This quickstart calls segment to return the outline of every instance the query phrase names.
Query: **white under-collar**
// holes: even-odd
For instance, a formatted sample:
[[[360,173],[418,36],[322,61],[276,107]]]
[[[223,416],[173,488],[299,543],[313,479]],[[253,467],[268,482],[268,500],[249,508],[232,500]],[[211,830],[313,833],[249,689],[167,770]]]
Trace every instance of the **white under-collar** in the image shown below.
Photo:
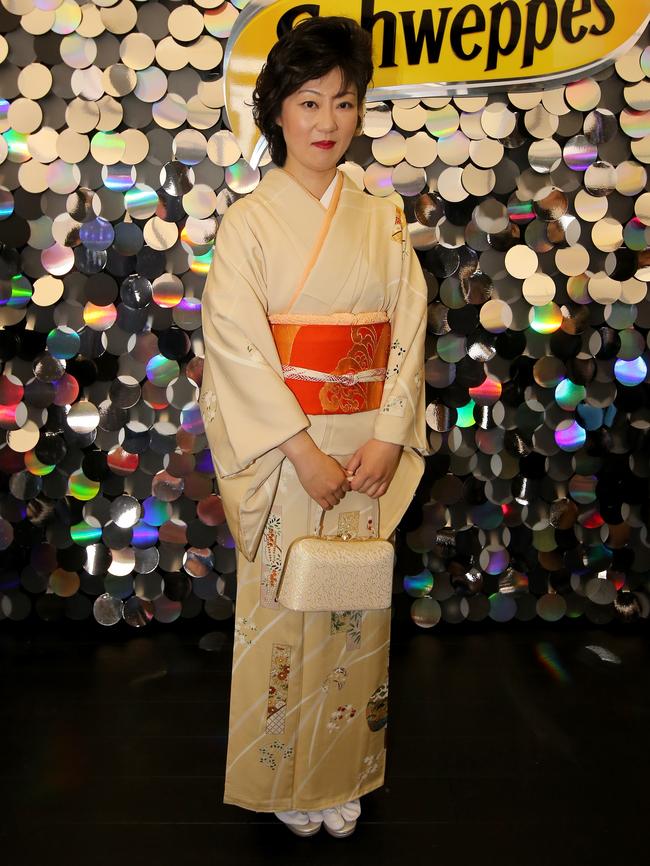
[[[321,204],[325,207],[328,207],[334,192],[334,191],[338,177],[338,170],[332,181],[320,199]]]

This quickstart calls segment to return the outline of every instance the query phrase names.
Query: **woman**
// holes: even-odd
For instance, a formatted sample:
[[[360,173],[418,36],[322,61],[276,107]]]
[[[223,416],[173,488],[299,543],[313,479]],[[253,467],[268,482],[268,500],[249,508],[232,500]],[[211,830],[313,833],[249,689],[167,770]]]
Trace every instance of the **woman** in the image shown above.
[[[252,194],[231,204],[221,221],[202,305],[205,356],[200,403],[226,516],[238,550],[235,634],[224,802],[275,814],[299,835],[312,835],[323,821],[332,835],[349,835],[360,812],[359,796],[383,785],[385,769],[390,610],[301,613],[284,608],[274,597],[286,549],[296,537],[316,533],[324,509],[323,535],[345,530],[390,538],[413,496],[425,464],[416,449],[426,450],[422,367],[427,298],[425,279],[410,242],[403,212],[394,203],[370,197],[337,167],[362,124],[362,105],[372,72],[370,36],[349,18],[325,17],[302,21],[274,46],[258,79],[254,97],[254,120],[267,139],[274,164]],[[339,377],[364,371],[360,378]]]

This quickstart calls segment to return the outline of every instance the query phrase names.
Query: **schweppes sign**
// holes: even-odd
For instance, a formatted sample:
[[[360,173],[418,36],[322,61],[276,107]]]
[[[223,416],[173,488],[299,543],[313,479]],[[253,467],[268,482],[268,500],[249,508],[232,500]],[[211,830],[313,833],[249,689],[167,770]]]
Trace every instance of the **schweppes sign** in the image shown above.
[[[325,0],[315,3],[297,3],[293,0],[251,0],[241,13],[227,43],[224,62],[226,112],[233,131],[249,164],[257,166],[266,146],[254,124],[251,109],[255,81],[271,47],[281,35],[307,16],[343,15],[355,19],[372,34],[375,69],[372,89],[367,90],[367,101],[413,97],[483,93],[495,90],[532,89],[559,85],[597,72],[631,47],[644,31],[650,16],[650,0],[475,0],[438,0]]]

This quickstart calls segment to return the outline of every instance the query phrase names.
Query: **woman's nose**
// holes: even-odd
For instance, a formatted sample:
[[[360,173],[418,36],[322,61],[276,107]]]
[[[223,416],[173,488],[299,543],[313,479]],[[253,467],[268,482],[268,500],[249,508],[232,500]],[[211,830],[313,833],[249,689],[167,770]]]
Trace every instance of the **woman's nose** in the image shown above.
[[[318,122],[319,129],[328,130],[336,129],[336,122],[335,113],[332,107],[324,106],[319,113]]]

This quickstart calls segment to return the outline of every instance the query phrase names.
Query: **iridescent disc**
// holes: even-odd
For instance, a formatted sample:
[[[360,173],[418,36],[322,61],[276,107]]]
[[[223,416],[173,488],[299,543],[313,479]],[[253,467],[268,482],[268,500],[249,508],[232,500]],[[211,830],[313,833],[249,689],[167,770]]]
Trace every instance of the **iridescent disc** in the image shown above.
[[[215,8],[211,8],[207,9],[203,16],[205,29],[213,36],[223,39],[227,39],[230,35],[233,27],[237,21],[238,15],[237,7],[228,2],[223,2]]]
[[[438,155],[444,164],[458,166],[466,162],[469,156],[469,141],[462,131],[459,130],[450,135],[442,137],[438,140]]]
[[[259,169],[252,169],[244,159],[240,159],[235,163],[226,167],[225,172],[225,180],[228,187],[234,192],[241,195],[251,192],[258,184],[260,180],[260,174]]]
[[[572,452],[579,450],[584,444],[586,440],[586,430],[573,420],[566,420],[559,423],[554,432],[554,437],[557,444],[563,451]]]
[[[531,166],[534,170],[540,173],[549,173],[559,166],[562,159],[562,149],[558,142],[551,139],[542,139],[532,143],[528,152],[528,159]]]
[[[152,66],[132,73],[136,79],[135,87],[133,91],[135,96],[140,100],[146,103],[153,103],[157,102],[163,98],[167,90],[168,84],[167,79],[163,71],[157,67]]]
[[[567,411],[573,410],[586,398],[586,388],[582,385],[576,384],[567,378],[558,384],[555,389],[555,400],[561,408]]]
[[[527,246],[519,244],[512,247],[506,252],[505,259],[505,265],[508,273],[517,278],[521,279],[525,279],[534,274],[537,269],[539,261],[536,253]]]
[[[51,274],[55,276],[61,276],[68,273],[72,268],[74,264],[74,254],[72,250],[56,243],[41,253],[41,262],[44,268]]]
[[[109,221],[101,217],[96,218],[87,222],[82,224],[79,230],[79,236],[81,241],[87,249],[96,250],[106,250],[111,246],[114,240],[115,234],[113,227]]]
[[[387,134],[392,128],[392,115],[389,106],[384,102],[370,102],[366,104],[366,109],[364,117],[363,130],[364,135],[372,139],[381,137]]]
[[[451,103],[439,109],[429,111],[427,117],[425,125],[428,132],[437,138],[451,135],[458,129],[460,121],[460,116],[456,108]]]
[[[125,207],[131,216],[138,219],[146,219],[153,215],[158,207],[159,201],[158,195],[155,190],[146,184],[136,183],[132,188],[125,193],[124,197]]]
[[[14,212],[14,199],[12,193],[8,190],[6,188],[0,187],[0,220],[8,218]]]
[[[114,305],[110,304],[105,306],[100,306],[89,302],[85,304],[83,312],[83,321],[91,330],[100,331],[105,331],[111,328],[117,319],[117,311]]]
[[[584,133],[588,141],[595,146],[611,141],[618,129],[618,122],[613,112],[605,108],[600,108],[590,113],[585,119],[584,124]]]
[[[60,326],[48,333],[47,340],[47,346],[48,350],[53,357],[61,359],[68,359],[72,358],[78,353],[80,344],[80,338],[78,333],[68,326]]]
[[[379,197],[384,197],[392,194],[395,190],[393,183],[393,172],[390,166],[383,166],[378,163],[372,163],[366,170],[364,178],[364,183],[369,192]]]
[[[617,175],[616,190],[621,194],[627,196],[635,196],[642,192],[646,187],[647,181],[647,170],[641,165],[633,161],[622,161],[616,168],[616,177]]]
[[[575,171],[584,171],[598,159],[598,151],[597,146],[593,144],[583,135],[575,135],[566,142],[563,149],[563,157],[565,162],[568,167]]]
[[[529,320],[531,328],[538,333],[543,334],[550,334],[556,332],[561,327],[562,321],[562,314],[558,305],[553,301],[542,306],[536,307],[531,307],[529,315]]]
[[[522,288],[522,293],[528,303],[532,305],[540,307],[550,303],[554,299],[556,292],[555,284],[553,280],[549,275],[541,273],[535,273],[525,279]]]
[[[638,139],[647,136],[650,132],[650,111],[636,111],[632,109],[625,109],[621,112],[619,120],[621,128],[630,138]]]
[[[504,139],[514,131],[517,119],[517,115],[509,109],[507,103],[496,101],[486,106],[482,111],[481,124],[487,135],[496,139]]]
[[[155,57],[155,45],[153,41],[147,34],[141,33],[130,33],[122,39],[119,48],[120,57],[123,63],[132,70],[141,70],[151,66]]]
[[[579,217],[587,221],[594,222],[604,217],[608,209],[608,202],[606,197],[601,195],[592,195],[582,188],[577,194],[574,201],[574,208]]]
[[[100,482],[89,479],[81,469],[71,473],[68,483],[68,488],[67,493],[74,498],[81,501],[88,501],[93,499],[98,495],[100,488]]]
[[[629,249],[637,251],[645,250],[650,245],[647,233],[647,226],[634,216],[626,225],[624,229],[623,236],[625,244]]]
[[[394,168],[392,174],[392,183],[395,190],[401,195],[407,197],[412,197],[417,195],[427,188],[427,178],[425,170],[420,168],[414,168],[406,162],[402,162]]]
[[[502,384],[495,376],[487,376],[481,384],[475,387],[469,387],[469,394],[476,405],[483,406],[492,406],[501,398],[502,390]]]
[[[379,163],[388,166],[394,166],[401,162],[405,157],[406,153],[406,139],[400,132],[393,130],[386,135],[380,138],[372,140],[372,151],[375,158]]]
[[[241,150],[230,130],[219,130],[210,137],[207,143],[207,155],[210,160],[217,165],[225,167],[234,164],[241,156]]]
[[[602,305],[615,303],[621,296],[622,289],[620,281],[615,280],[610,277],[604,272],[598,272],[589,278],[588,285],[588,290],[589,294],[593,300]]]
[[[599,84],[593,79],[589,78],[585,78],[568,84],[565,90],[565,97],[566,101],[571,107],[580,111],[588,111],[596,107],[600,100],[601,92]]]
[[[521,223],[525,224],[535,219],[535,214],[533,210],[532,201],[520,201],[514,194],[508,202],[508,213],[510,220],[514,223]]]
[[[111,191],[124,192],[134,186],[137,174],[135,166],[125,164],[119,162],[111,166],[102,166],[102,178],[104,182],[104,186]]]
[[[617,360],[614,366],[614,374],[618,382],[626,386],[634,386],[639,384],[645,380],[648,372],[647,364],[641,356],[637,358],[629,361],[621,359]]]
[[[146,366],[146,374],[149,381],[158,386],[166,386],[172,381],[178,377],[180,369],[178,363],[167,358],[161,355],[154,355],[148,362]]]
[[[198,165],[205,157],[207,153],[207,143],[204,135],[197,130],[191,129],[185,129],[174,138],[174,158],[186,165]]]

